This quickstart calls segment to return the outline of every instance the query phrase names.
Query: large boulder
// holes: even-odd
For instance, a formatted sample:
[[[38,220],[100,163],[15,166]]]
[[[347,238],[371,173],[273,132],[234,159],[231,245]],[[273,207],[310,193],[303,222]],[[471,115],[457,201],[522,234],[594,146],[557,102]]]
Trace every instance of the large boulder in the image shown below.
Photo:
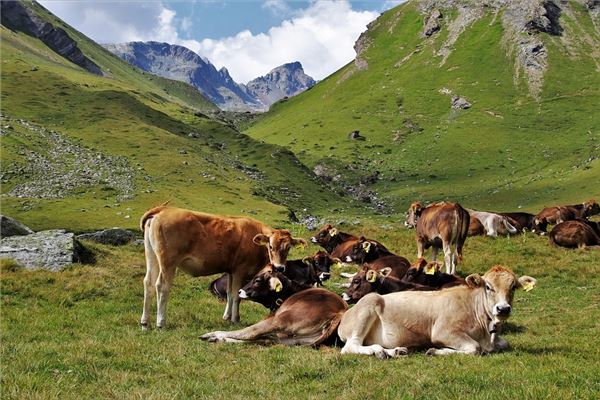
[[[91,252],[84,247],[75,239],[74,234],[61,230],[47,230],[23,236],[13,236],[0,239],[0,258],[8,258],[13,259],[28,269],[35,269],[42,268],[54,271],[59,271],[73,263],[79,262],[84,263],[93,262],[93,256]]]
[[[15,236],[26,235],[33,233],[31,229],[20,222],[10,217],[4,215],[0,215],[0,237],[4,238],[5,237]]]
[[[124,245],[129,243],[135,239],[135,234],[128,230],[120,228],[113,228],[95,232],[82,234],[77,236],[78,239],[84,240],[88,240],[103,244],[111,245],[116,246]]]

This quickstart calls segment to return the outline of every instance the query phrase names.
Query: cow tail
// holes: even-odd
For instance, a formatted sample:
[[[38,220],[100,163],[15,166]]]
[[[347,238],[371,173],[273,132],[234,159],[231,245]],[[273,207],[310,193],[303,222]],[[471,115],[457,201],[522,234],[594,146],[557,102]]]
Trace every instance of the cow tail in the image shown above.
[[[140,222],[140,228],[142,232],[144,232],[146,223],[148,220],[152,218],[166,207],[170,201],[167,201],[160,205],[149,210],[141,217]]]
[[[327,321],[323,327],[322,334],[311,344],[314,346],[318,346],[337,333],[337,329],[346,310],[338,312],[331,320]]]
[[[503,218],[503,221],[505,226],[509,233],[513,234],[517,233],[517,229],[505,218]]]

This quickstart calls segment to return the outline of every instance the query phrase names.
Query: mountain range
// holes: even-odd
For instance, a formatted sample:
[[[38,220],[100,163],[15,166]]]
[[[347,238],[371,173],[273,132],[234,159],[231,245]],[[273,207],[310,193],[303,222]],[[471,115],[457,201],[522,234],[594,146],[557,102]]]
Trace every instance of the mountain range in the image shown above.
[[[250,81],[246,85],[235,82],[225,67],[218,70],[208,59],[201,57],[192,51],[182,46],[156,42],[129,42],[120,44],[105,44],[105,48],[131,64],[136,66],[143,70],[167,78],[182,81],[190,84],[198,89],[214,103],[222,109],[229,111],[266,111],[271,104],[286,97],[291,97],[313,86],[316,82],[304,72],[302,66],[299,62],[288,63],[275,68],[267,74]]]

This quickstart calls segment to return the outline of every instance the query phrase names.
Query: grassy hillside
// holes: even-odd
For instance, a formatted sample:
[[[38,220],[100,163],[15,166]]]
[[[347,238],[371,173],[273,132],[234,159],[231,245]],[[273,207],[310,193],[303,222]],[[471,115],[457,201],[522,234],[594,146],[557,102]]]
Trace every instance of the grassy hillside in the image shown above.
[[[346,181],[354,182],[379,170],[379,180],[371,186],[397,211],[404,211],[411,200],[455,199],[472,206],[505,210],[521,207],[534,211],[545,205],[561,202],[578,202],[586,198],[600,195],[600,114],[597,110],[600,99],[599,47],[600,36],[584,6],[574,1],[564,5],[560,23],[564,29],[562,37],[541,33],[530,36],[543,41],[548,57],[541,92],[536,96],[516,60],[517,51],[511,47],[503,21],[504,8],[494,15],[491,8],[478,19],[466,25],[454,44],[444,46],[454,31],[448,27],[461,21],[455,8],[442,9],[441,30],[429,38],[422,37],[424,15],[419,10],[419,2],[411,1],[383,14],[361,39],[364,49],[358,56],[369,65],[361,70],[352,62],[308,91],[275,106],[246,131],[252,137],[288,147],[309,167],[327,166],[331,174],[341,174]],[[450,92],[471,101],[472,108],[464,110],[451,108]],[[348,133],[359,129],[366,141],[348,140]],[[446,59],[438,53],[447,47],[451,50]]]
[[[94,247],[100,257],[96,266],[76,266],[60,273],[3,269],[0,275],[2,316],[0,323],[1,386],[3,399],[42,398],[194,398],[227,399],[340,398],[361,400],[367,398],[402,399],[439,399],[446,398],[497,399],[534,398],[597,399],[600,392],[600,343],[598,337],[600,270],[597,252],[568,250],[550,247],[546,238],[529,235],[515,238],[469,238],[465,248],[465,263],[458,268],[461,274],[485,272],[492,264],[503,263],[519,273],[536,277],[539,285],[531,292],[518,291],[515,295],[514,310],[505,337],[513,348],[508,352],[481,357],[460,355],[432,358],[422,352],[399,359],[384,361],[364,356],[341,356],[339,348],[269,347],[201,342],[197,337],[209,331],[240,329],[221,320],[223,305],[206,290],[212,277],[193,278],[181,273],[176,277],[169,300],[167,330],[142,332],[139,327],[143,296],[142,280],[145,272],[143,248],[130,246],[123,248]],[[414,258],[414,235],[396,224],[386,229],[375,226],[351,230],[379,239],[395,252]],[[244,301],[241,306],[241,328],[262,319],[268,313],[264,307]],[[325,286],[339,293],[339,269]],[[307,250],[293,254],[294,259],[318,249],[313,246]],[[307,238],[309,232],[297,232]]]
[[[79,230],[111,226],[136,227],[139,216],[149,207],[168,200],[174,205],[218,213],[237,214],[261,214],[261,218],[280,224],[287,219],[288,208],[302,214],[302,210],[357,209],[354,203],[329,190],[286,149],[257,141],[237,132],[228,124],[208,117],[216,109],[191,86],[144,73],[122,61],[57,19],[37,4],[25,3],[45,20],[64,28],[85,54],[97,64],[108,76],[99,76],[88,73],[51,50],[38,39],[2,26],[0,33],[0,50],[2,54],[1,92],[2,108],[2,212],[22,220],[33,228],[61,227]]]

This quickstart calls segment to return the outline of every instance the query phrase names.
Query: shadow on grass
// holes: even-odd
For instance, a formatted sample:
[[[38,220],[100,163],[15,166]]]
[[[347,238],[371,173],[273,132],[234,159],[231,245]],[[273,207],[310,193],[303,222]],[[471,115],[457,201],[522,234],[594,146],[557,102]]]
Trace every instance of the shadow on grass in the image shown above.
[[[510,333],[523,333],[527,331],[527,328],[524,326],[515,325],[515,324],[507,322],[508,323],[503,324],[502,328],[502,332],[503,334]]]

